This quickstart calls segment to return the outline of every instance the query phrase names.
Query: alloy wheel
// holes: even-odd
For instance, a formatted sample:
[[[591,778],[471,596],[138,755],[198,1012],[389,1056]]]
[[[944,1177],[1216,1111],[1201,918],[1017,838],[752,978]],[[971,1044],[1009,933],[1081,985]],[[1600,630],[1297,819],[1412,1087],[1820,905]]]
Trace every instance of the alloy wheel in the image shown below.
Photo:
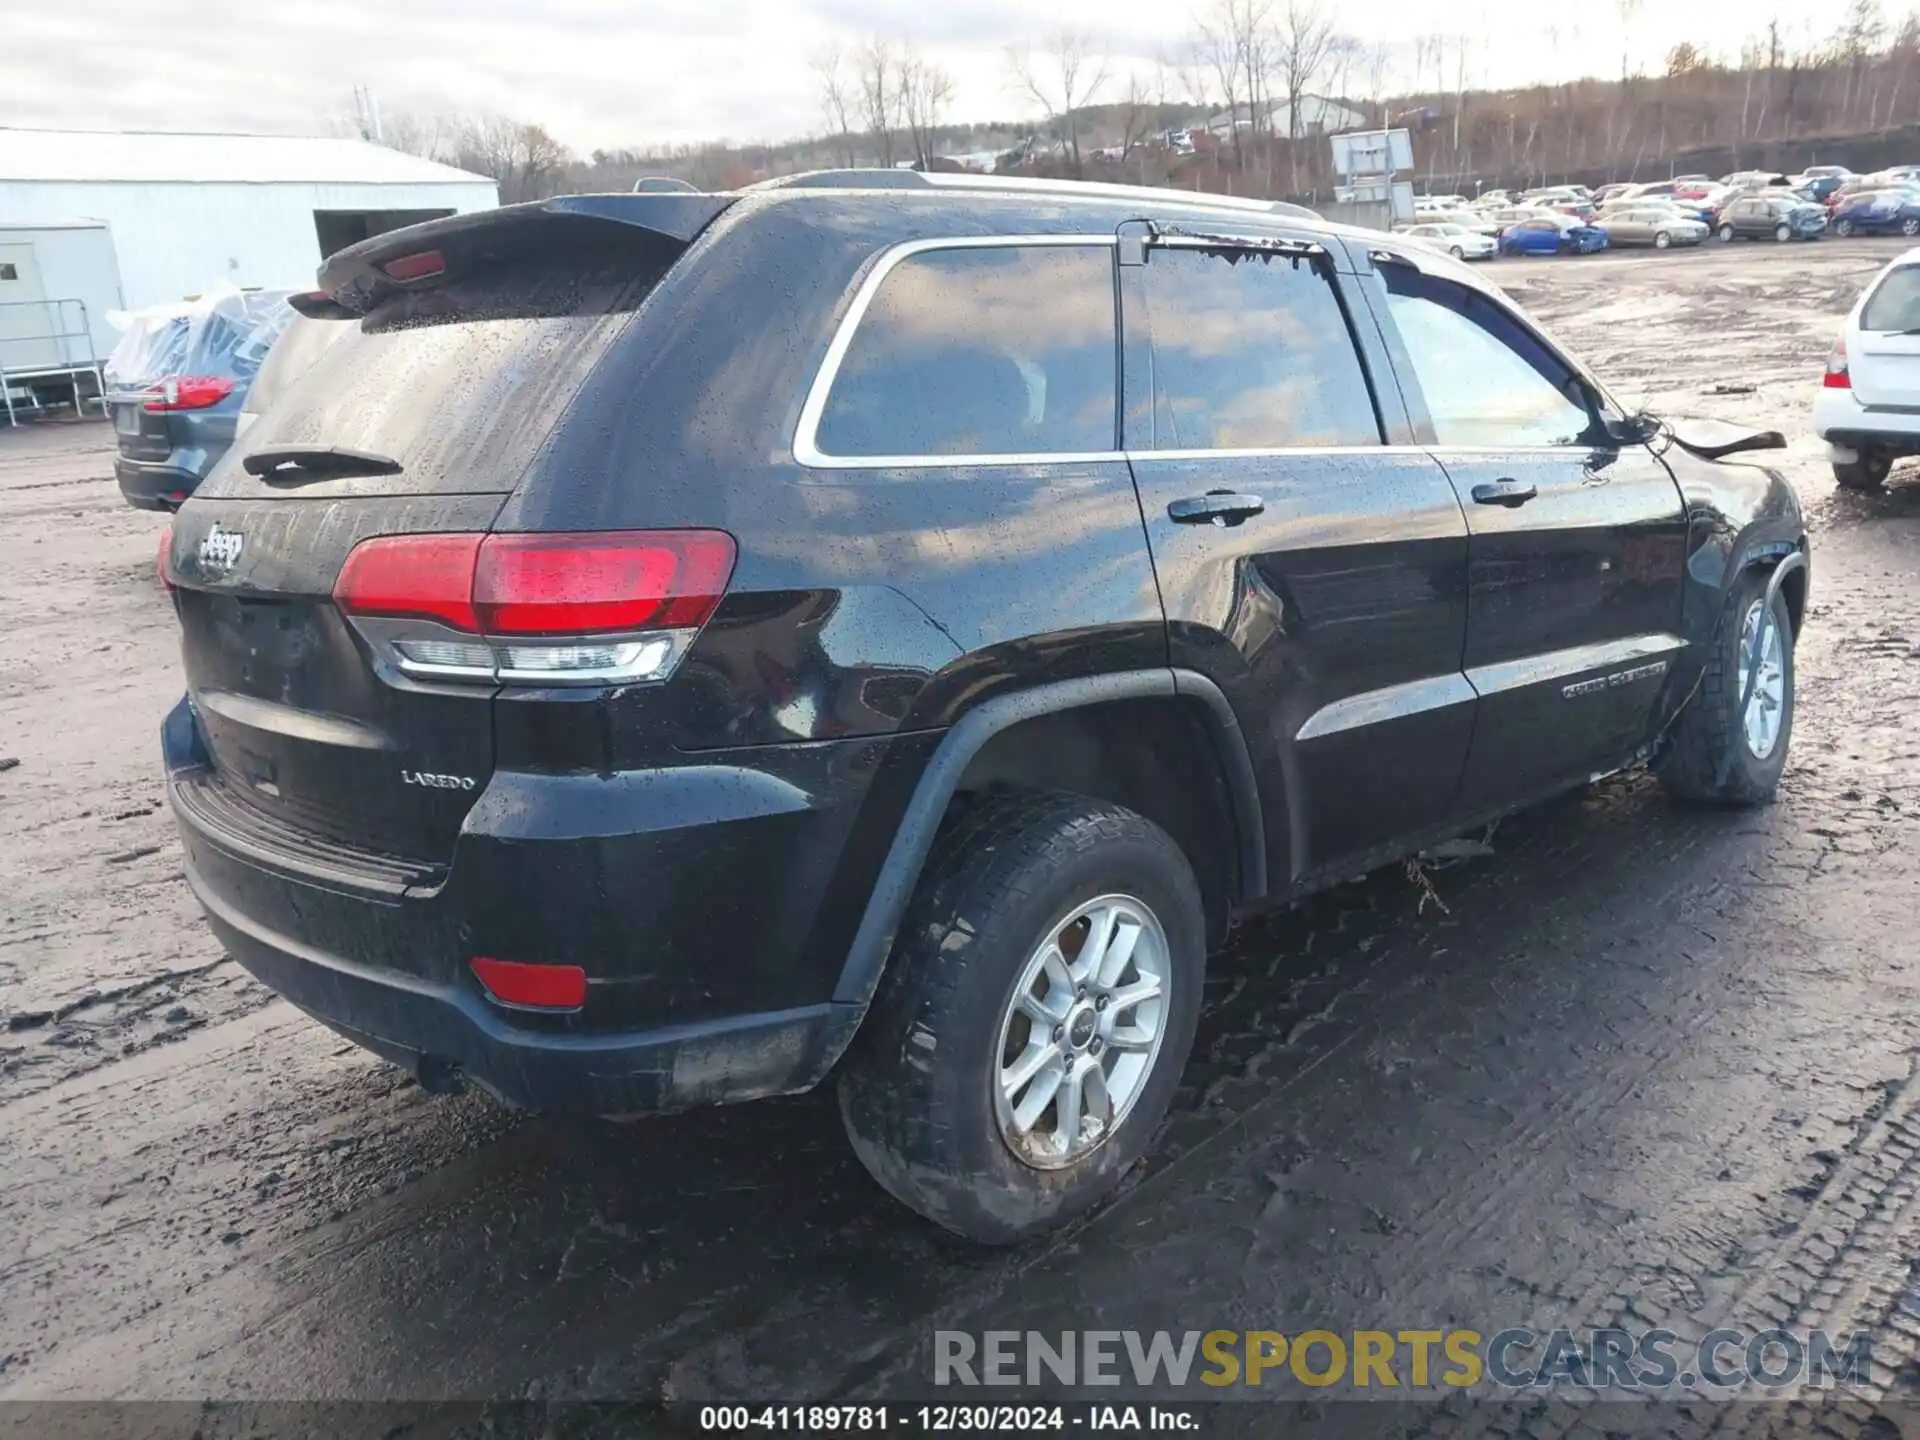
[[[1003,1012],[993,1085],[995,1112],[1003,1140],[1016,1157],[1037,1169],[1058,1169],[1077,1164],[1119,1129],[1148,1083],[1168,1025],[1173,968],[1165,932],[1151,910],[1135,897],[1110,893],[1079,906],[1041,940],[1024,967]]]

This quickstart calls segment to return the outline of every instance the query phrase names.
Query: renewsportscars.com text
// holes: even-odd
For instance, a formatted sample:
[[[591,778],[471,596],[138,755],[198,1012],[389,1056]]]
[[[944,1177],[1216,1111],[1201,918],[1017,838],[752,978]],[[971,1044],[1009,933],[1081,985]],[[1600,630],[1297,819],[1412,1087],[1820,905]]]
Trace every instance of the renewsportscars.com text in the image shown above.
[[[1323,1391],[1336,1386],[1376,1396],[1395,1391],[1469,1389],[1726,1390],[1821,1387],[1869,1379],[1872,1341],[1865,1331],[1834,1337],[1822,1331],[1720,1329],[1692,1342],[1664,1329],[1531,1330],[1511,1327],[1489,1334],[1467,1329],[1247,1331],[935,1331],[933,1379],[938,1386],[1040,1386],[1236,1387],[1301,1386]]]

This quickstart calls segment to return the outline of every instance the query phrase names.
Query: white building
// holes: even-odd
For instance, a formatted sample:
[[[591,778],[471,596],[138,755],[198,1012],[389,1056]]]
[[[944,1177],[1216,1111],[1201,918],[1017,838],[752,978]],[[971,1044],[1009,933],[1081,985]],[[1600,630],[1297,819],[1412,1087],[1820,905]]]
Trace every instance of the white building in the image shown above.
[[[63,263],[38,252],[59,242],[60,229],[82,220],[105,224],[117,264],[119,305],[127,309],[180,300],[225,281],[245,288],[310,286],[323,255],[398,225],[497,206],[497,184],[485,177],[353,139],[144,132],[98,132],[0,128],[0,227],[18,232],[44,226],[32,257],[15,251],[14,273],[25,295],[25,266],[40,272],[37,300],[61,301],[46,285]]]

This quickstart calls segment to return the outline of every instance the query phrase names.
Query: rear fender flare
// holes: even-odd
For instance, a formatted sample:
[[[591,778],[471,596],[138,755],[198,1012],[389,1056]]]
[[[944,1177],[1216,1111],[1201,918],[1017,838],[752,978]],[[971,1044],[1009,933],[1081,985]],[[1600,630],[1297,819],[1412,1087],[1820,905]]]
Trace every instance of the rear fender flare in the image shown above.
[[[970,761],[995,733],[1041,715],[1124,699],[1183,696],[1201,701],[1232,801],[1238,841],[1242,901],[1266,893],[1265,833],[1254,767],[1244,735],[1223,692],[1208,678],[1187,670],[1153,669],[1066,680],[1037,686],[983,702],[963,715],[948,731],[921,775],[871,892],[832,998],[837,1003],[865,1008],[874,994],[901,922],[950,801]]]

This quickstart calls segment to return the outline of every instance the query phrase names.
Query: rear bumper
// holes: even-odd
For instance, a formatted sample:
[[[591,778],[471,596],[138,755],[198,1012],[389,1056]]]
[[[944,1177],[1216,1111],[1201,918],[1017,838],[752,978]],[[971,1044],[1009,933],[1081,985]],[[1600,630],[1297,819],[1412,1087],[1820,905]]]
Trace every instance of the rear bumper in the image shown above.
[[[173,510],[196,489],[202,476],[168,463],[143,462],[119,457],[114,462],[115,477],[128,503],[137,508],[166,511]]]
[[[214,783],[191,706],[183,699],[162,727],[169,786],[190,885],[224,946],[252,975],[317,1019],[442,1091],[470,1081],[507,1102],[532,1109],[613,1115],[665,1111],[806,1090],[823,1079],[852,1036],[865,1005],[833,997],[883,851],[864,839],[891,833],[929,747],[910,738],[845,740],[685,757],[679,767],[603,776],[497,773],[469,812],[449,864],[425,880],[367,864],[358,875],[345,848],[316,838],[305,848],[270,826],[238,827],[195,790]],[[477,956],[578,965],[588,973],[587,1003],[572,1013],[514,1010],[489,998],[467,963]]]
[[[471,1082],[504,1102],[531,1109],[611,1116],[661,1112],[797,1092],[818,1084],[844,1049],[860,1019],[859,1007],[828,1002],[779,1012],[746,1013],[711,1021],[638,1032],[571,1034],[541,1033],[517,1026],[470,985],[436,983],[392,969],[358,965],[260,927],[221,899],[207,875],[190,863],[186,878],[228,953],[260,982],[336,1032],[407,1071],[431,1092],[454,1092]]]
[[[1813,416],[1815,433],[1831,445],[1854,451],[1865,449],[1889,449],[1902,454],[1920,453],[1920,412],[1870,409],[1859,402],[1851,390],[1823,388],[1816,399]]]

